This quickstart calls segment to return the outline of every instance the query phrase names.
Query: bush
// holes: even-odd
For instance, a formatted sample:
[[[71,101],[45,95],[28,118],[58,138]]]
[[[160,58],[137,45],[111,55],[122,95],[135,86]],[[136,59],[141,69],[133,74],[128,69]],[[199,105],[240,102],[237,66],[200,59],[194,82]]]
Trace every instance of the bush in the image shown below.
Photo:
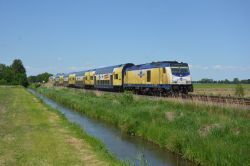
[[[42,85],[39,83],[33,83],[32,85],[31,83],[29,87],[33,89],[36,89],[40,87]]]
[[[133,103],[134,99],[133,97],[133,93],[129,91],[125,91],[121,96],[120,99],[120,103],[123,105],[125,105]]]
[[[0,85],[6,85],[7,83],[8,82],[4,79],[0,79]]]
[[[235,95],[239,97],[244,97],[244,95],[245,95],[243,86],[241,84],[237,84],[235,88]]]

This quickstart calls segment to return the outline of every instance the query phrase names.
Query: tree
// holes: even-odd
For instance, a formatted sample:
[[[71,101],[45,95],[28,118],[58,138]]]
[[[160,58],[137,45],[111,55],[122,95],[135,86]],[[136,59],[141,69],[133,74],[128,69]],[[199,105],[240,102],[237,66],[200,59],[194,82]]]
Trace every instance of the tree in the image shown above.
[[[40,83],[44,82],[48,82],[50,76],[52,76],[52,74],[45,72],[46,73],[39,74],[36,76],[29,76],[28,79],[29,83],[33,83],[40,82]]]
[[[2,64],[0,64],[0,77],[1,79],[5,79],[5,75],[6,65]]]
[[[230,82],[227,78],[226,80],[225,78],[224,83],[229,84]]]
[[[29,84],[30,83],[34,83],[38,81],[36,81],[36,76],[29,76],[28,79]]]
[[[233,81],[234,85],[235,84],[241,83],[240,82],[238,78],[234,78]]]
[[[19,59],[15,59],[12,64],[11,67],[14,73],[26,73],[26,71],[23,65],[21,60]]]
[[[213,83],[214,82],[213,79],[204,78],[199,81],[201,83]]]
[[[23,65],[21,60],[19,59],[15,59],[10,67],[11,67],[13,73],[13,77],[12,84],[17,85],[22,85],[26,87],[28,86],[28,82],[26,74],[26,71]]]
[[[0,77],[2,86],[4,83],[5,85],[12,84],[13,78],[13,72],[11,68],[12,67],[7,66],[3,64],[0,64]]]

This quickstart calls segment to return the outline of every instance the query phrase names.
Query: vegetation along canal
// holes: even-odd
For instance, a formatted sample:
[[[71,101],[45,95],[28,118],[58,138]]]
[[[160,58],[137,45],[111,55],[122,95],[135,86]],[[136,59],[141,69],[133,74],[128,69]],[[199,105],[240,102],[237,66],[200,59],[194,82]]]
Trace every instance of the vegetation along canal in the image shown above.
[[[170,152],[160,149],[159,147],[152,144],[139,138],[130,136],[125,133],[123,133],[119,130],[107,124],[98,121],[94,119],[91,119],[80,113],[66,108],[62,106],[42,95],[38,93],[33,90],[29,89],[29,91],[37,96],[41,99],[47,104],[63,113],[68,120],[79,125],[82,128],[89,134],[101,140],[106,145],[107,149],[120,159],[127,160],[131,163],[137,165],[141,165],[142,162],[145,162],[150,165],[159,166],[163,166],[168,165],[166,166],[179,165],[192,165],[194,164],[184,160]]]

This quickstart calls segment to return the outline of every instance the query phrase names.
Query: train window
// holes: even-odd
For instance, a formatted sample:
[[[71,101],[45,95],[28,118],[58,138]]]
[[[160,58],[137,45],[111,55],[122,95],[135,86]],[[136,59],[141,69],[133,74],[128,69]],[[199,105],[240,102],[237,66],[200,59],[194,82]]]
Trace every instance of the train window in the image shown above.
[[[181,67],[183,68],[180,68],[180,73],[185,74],[189,73],[189,68],[185,67]]]
[[[147,82],[150,82],[151,80],[151,71],[149,71],[151,70],[147,71]]]
[[[179,68],[175,67],[176,68],[171,68],[172,74],[176,74],[180,73],[179,70]]]
[[[118,74],[115,74],[115,78],[113,79],[118,79]]]
[[[163,69],[163,73],[166,73],[166,68],[161,68]]]
[[[93,76],[90,76],[90,80],[93,80]]]

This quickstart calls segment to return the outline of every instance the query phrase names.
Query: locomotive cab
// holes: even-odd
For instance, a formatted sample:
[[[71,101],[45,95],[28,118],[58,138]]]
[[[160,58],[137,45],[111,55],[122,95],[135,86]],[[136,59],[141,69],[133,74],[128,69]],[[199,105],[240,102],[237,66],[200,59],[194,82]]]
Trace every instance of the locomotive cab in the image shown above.
[[[172,90],[176,92],[176,91],[184,93],[192,92],[193,90],[192,82],[190,72],[189,67],[187,63],[172,63],[174,64],[170,64],[170,69],[171,75],[170,79],[171,77]]]

